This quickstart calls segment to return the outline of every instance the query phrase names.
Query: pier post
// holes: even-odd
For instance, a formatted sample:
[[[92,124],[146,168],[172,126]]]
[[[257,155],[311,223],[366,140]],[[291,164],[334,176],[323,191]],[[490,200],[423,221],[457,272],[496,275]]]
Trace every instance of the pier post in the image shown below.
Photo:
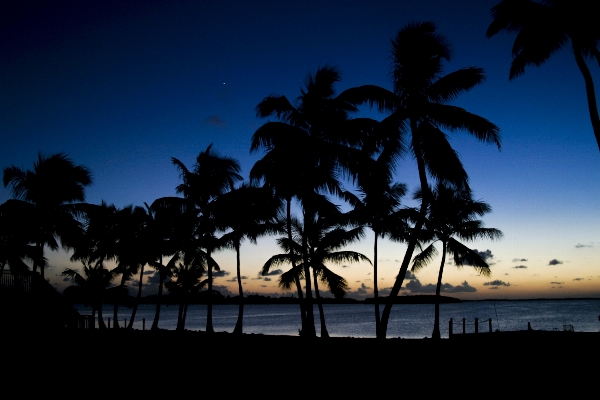
[[[111,321],[109,316],[108,321],[108,329],[110,329],[110,323]]]
[[[466,334],[466,318],[463,317],[463,321],[462,319],[463,325],[463,334]]]
[[[475,334],[479,333],[478,332],[478,318],[475,318]]]
[[[124,327],[128,326],[127,325],[127,320],[128,319],[124,318]]]
[[[142,318],[143,331],[144,329],[145,331],[145,318]]]
[[[453,318],[450,318],[449,325],[449,336],[450,338],[453,334]]]
[[[492,319],[490,318],[488,319],[489,323],[489,333],[492,333]]]

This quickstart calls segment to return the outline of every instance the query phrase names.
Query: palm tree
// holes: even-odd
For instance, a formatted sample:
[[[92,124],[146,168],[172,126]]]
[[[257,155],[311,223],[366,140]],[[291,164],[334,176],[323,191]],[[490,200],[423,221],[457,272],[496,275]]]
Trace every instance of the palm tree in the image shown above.
[[[238,161],[230,157],[220,155],[215,152],[210,144],[205,151],[200,152],[191,171],[178,159],[172,158],[173,163],[179,171],[183,182],[176,187],[176,192],[183,195],[183,199],[179,198],[164,198],[164,202],[179,205],[192,220],[194,224],[194,231],[192,235],[195,242],[194,247],[203,249],[207,261],[208,297],[206,333],[214,333],[212,321],[212,287],[213,283],[212,270],[220,268],[211,255],[220,245],[216,234],[219,229],[218,222],[215,218],[215,211],[218,206],[217,199],[226,193],[234,189],[236,181],[244,180],[239,173],[241,169]]]
[[[513,59],[510,69],[509,78],[511,80],[523,74],[526,66],[533,65],[539,66],[546,62],[555,52],[570,43],[577,65],[584,79],[591,122],[599,150],[600,150],[600,121],[595,94],[593,79],[585,59],[596,60],[600,67],[600,52],[598,48],[598,43],[600,39],[600,27],[598,23],[598,13],[594,2],[582,0],[503,0],[491,9],[493,20],[487,29],[486,36],[490,38],[500,32],[517,33],[512,51]]]
[[[394,172],[391,168],[385,152],[378,157],[359,172],[357,184],[358,196],[348,192],[346,199],[354,209],[349,213],[354,220],[370,228],[374,232],[373,255],[373,272],[374,284],[373,291],[375,318],[376,336],[379,337],[380,321],[380,314],[378,288],[378,267],[377,263],[378,253],[378,239],[389,237],[398,240],[406,239],[402,233],[408,232],[409,227],[408,222],[409,214],[415,210],[400,207],[401,199],[406,193],[406,185],[392,182]]]
[[[371,85],[348,89],[344,95],[354,103],[368,103],[383,111],[392,112],[382,123],[383,127],[396,126],[396,132],[402,139],[392,143],[402,144],[406,141],[417,165],[421,187],[425,189],[419,211],[419,218],[410,237],[400,269],[382,313],[380,331],[380,337],[385,338],[389,318],[394,298],[398,295],[411,260],[426,213],[430,197],[427,191],[429,178],[461,188],[468,188],[468,177],[457,154],[450,144],[445,129],[466,131],[482,142],[493,143],[500,149],[499,128],[489,121],[462,108],[448,104],[460,94],[483,82],[485,77],[482,68],[466,67],[443,75],[443,61],[451,60],[451,49],[445,37],[437,33],[435,24],[431,22],[410,23],[400,30],[392,41],[392,59],[391,72],[393,79],[393,91]]]
[[[98,321],[100,329],[106,329],[102,313],[102,306],[104,298],[104,294],[106,290],[115,276],[115,274],[105,268],[101,261],[91,262],[82,259],[83,267],[83,275],[78,271],[74,269],[66,268],[61,275],[69,277],[81,288],[85,298],[92,308],[92,317],[94,321],[96,313],[98,311]]]
[[[498,239],[502,237],[502,232],[494,228],[484,228],[481,220],[475,219],[491,211],[491,207],[485,202],[473,200],[470,191],[466,190],[460,191],[439,183],[434,191],[430,190],[431,198],[427,219],[424,225],[425,235],[431,239],[431,243],[420,253],[414,257],[411,271],[416,272],[429,263],[438,254],[434,244],[438,241],[442,243],[442,256],[436,288],[435,311],[434,329],[432,335],[432,339],[440,339],[439,318],[439,310],[441,286],[446,254],[452,255],[456,266],[460,268],[464,265],[472,266],[482,275],[491,277],[491,270],[483,258],[476,252],[457,240],[473,241],[479,239]],[[417,191],[414,198],[422,198],[422,191]]]
[[[319,281],[325,285],[337,299],[344,297],[349,288],[346,280],[329,269],[326,264],[343,264],[347,262],[371,262],[367,257],[360,253],[342,249],[348,245],[362,238],[364,234],[362,226],[345,229],[351,222],[346,215],[339,212],[338,208],[321,195],[314,195],[320,199],[311,201],[318,204],[320,212],[313,216],[312,222],[304,218],[304,224],[296,218],[292,218],[293,234],[293,241],[286,237],[279,238],[277,242],[285,252],[271,257],[263,266],[262,273],[266,274],[274,267],[284,264],[292,264],[292,268],[279,277],[279,286],[284,289],[289,289],[297,277],[301,277],[309,270],[304,267],[305,259],[301,255],[303,246],[307,248],[309,267],[312,268],[315,287],[315,295],[319,310],[322,338],[329,337],[326,325],[324,312],[318,286]]]
[[[179,298],[180,302],[176,330],[184,330],[188,307],[192,296],[208,284],[208,280],[200,280],[206,271],[206,261],[205,257],[194,257],[179,251],[171,258],[170,262],[173,266],[171,280],[165,283],[165,287],[173,294]]]
[[[15,166],[5,167],[3,171],[3,183],[5,187],[9,186],[14,198],[6,202],[21,202],[22,217],[36,222],[32,230],[32,242],[36,248],[36,254],[33,260],[33,272],[36,273],[39,267],[41,276],[43,280],[45,267],[44,259],[44,248],[47,247],[54,251],[61,247],[66,250],[73,248],[82,231],[81,223],[76,219],[83,214],[79,203],[85,201],[85,187],[89,186],[92,182],[90,170],[83,166],[74,164],[72,160],[64,153],[57,153],[46,157],[38,152],[38,159],[34,163],[33,170],[23,170]]]
[[[251,152],[265,149],[264,157],[255,164],[250,174],[252,180],[264,180],[265,185],[272,188],[278,197],[286,202],[288,240],[292,240],[291,227],[291,205],[294,198],[300,203],[304,213],[310,220],[316,211],[307,200],[315,193],[326,191],[330,194],[339,194],[341,190],[339,178],[352,175],[363,156],[364,132],[374,128],[375,121],[368,119],[350,119],[349,115],[357,111],[357,107],[342,96],[334,97],[334,84],[340,80],[340,74],[336,67],[326,65],[317,69],[315,75],[309,74],[305,82],[305,87],[293,104],[285,96],[274,94],[268,96],[256,106],[257,116],[262,118],[275,117],[278,121],[270,121],[261,126],[252,137]],[[303,263],[305,268],[306,292],[305,308],[301,308],[303,326],[302,333],[308,336],[315,336],[314,317],[312,310],[312,287],[307,257],[306,246],[302,246]],[[299,295],[301,295],[300,282],[296,281]],[[290,257],[291,262],[295,262],[295,257]]]
[[[252,243],[256,244],[259,237],[270,234],[280,233],[283,229],[281,224],[276,221],[281,205],[272,195],[272,191],[265,187],[254,187],[250,185],[244,184],[234,190],[223,195],[219,198],[216,210],[216,219],[221,227],[228,230],[220,239],[223,246],[233,248],[236,252],[236,270],[239,299],[239,309],[237,321],[233,333],[242,334],[243,326],[244,299],[241,274],[241,259],[240,250],[241,244],[246,237]]]

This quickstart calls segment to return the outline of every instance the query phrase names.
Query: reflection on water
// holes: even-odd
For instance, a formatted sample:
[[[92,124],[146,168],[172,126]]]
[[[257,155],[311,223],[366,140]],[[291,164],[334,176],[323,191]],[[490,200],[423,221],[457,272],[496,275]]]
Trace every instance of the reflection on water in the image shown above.
[[[489,332],[489,319],[491,319],[492,330],[510,331],[527,329],[528,322],[534,330],[544,330],[563,329],[563,324],[573,325],[575,332],[600,332],[600,299],[588,300],[479,301],[450,304],[441,304],[440,309],[440,328],[442,337],[448,337],[450,318],[454,320],[453,329],[454,333],[462,333],[464,317],[466,333],[474,332],[474,319],[479,318],[479,332]],[[298,335],[300,324],[299,305],[245,305],[244,310],[244,333],[278,335]],[[375,337],[375,323],[374,306],[365,304],[325,304],[324,308],[327,327],[330,336],[347,337]],[[418,338],[431,337],[434,315],[434,305],[393,305],[386,337]],[[238,313],[238,305],[213,305],[213,326],[216,331],[233,332]],[[186,322],[186,330],[204,330],[206,325],[206,305],[190,305]],[[139,305],[133,329],[149,329],[152,324],[156,305]],[[160,314],[159,327],[163,329],[174,330],[176,326],[178,307],[162,305]],[[120,307],[118,318],[121,323],[131,315],[131,309]],[[103,310],[105,321],[109,318],[113,319],[113,306],[107,305]],[[315,305],[315,322],[318,334],[320,330],[318,309]],[[83,314],[92,313],[89,308],[80,305],[76,308]]]

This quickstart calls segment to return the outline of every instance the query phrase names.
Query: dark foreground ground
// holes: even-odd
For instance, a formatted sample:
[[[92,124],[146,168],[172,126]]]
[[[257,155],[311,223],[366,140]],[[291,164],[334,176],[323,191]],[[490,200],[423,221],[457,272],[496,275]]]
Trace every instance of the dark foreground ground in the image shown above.
[[[471,398],[524,395],[533,397],[546,393],[551,399],[553,394],[575,398],[589,398],[590,390],[596,391],[600,358],[600,333],[530,331],[468,335],[435,341],[431,339],[317,338],[310,340],[296,336],[277,336],[254,334],[235,335],[223,332],[212,335],[194,331],[80,330],[40,331],[18,331],[2,332],[2,374],[1,398],[17,389],[20,394],[41,395],[48,398],[132,398],[139,399],[174,398],[227,398],[236,397],[267,399],[307,397],[311,399],[331,398],[392,397],[420,393],[426,398],[447,397]]]

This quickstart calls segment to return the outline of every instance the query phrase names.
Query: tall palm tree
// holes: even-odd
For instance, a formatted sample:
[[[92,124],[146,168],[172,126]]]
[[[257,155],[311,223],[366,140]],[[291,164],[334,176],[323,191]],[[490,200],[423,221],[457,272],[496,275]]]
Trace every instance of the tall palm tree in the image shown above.
[[[243,331],[244,297],[241,274],[241,257],[240,250],[242,242],[246,238],[252,243],[256,244],[259,237],[270,234],[282,233],[282,224],[277,222],[277,216],[280,212],[281,204],[273,195],[271,189],[264,187],[254,187],[250,185],[244,184],[239,187],[223,195],[219,198],[216,210],[216,219],[221,227],[228,231],[219,239],[223,246],[233,248],[236,252],[236,273],[238,286],[239,304],[238,318],[233,333],[242,335]]]
[[[512,50],[513,60],[510,67],[509,78],[511,80],[523,74],[526,66],[533,65],[539,66],[546,62],[554,53],[565,46],[570,44],[577,65],[584,79],[590,117],[597,145],[600,151],[600,119],[596,99],[593,79],[585,59],[596,60],[600,67],[600,53],[598,46],[600,39],[600,27],[598,20],[597,3],[585,0],[502,0],[490,10],[493,18],[485,34],[489,38],[502,31],[517,33]]]
[[[311,218],[315,211],[307,200],[315,193],[327,192],[336,195],[341,192],[339,178],[352,175],[364,153],[361,149],[364,142],[364,133],[374,127],[375,121],[368,119],[360,119],[352,120],[349,115],[357,111],[357,107],[341,95],[335,96],[334,84],[340,80],[340,73],[336,67],[325,65],[306,78],[305,86],[293,104],[285,96],[276,94],[269,95],[256,106],[257,116],[262,118],[275,117],[277,121],[270,121],[262,125],[252,136],[251,153],[261,149],[265,151],[264,157],[255,164],[250,174],[252,180],[264,180],[265,185],[272,187],[278,197],[286,202],[287,210],[288,239],[292,241],[291,226],[291,208],[293,199],[297,199],[303,210],[303,214]],[[302,333],[308,336],[315,336],[314,317],[312,310],[312,286],[307,257],[306,246],[301,246],[305,269],[306,294],[305,307],[301,309],[303,325]],[[296,284],[300,295],[300,284],[297,280]],[[295,257],[291,257],[291,261],[295,263]]]
[[[365,166],[358,175],[357,186],[358,196],[350,193],[345,197],[353,208],[349,214],[356,221],[370,228],[374,232],[373,253],[373,273],[374,283],[373,292],[375,317],[376,337],[380,327],[380,313],[378,287],[378,240],[388,237],[402,238],[401,232],[408,232],[409,226],[409,215],[413,209],[401,208],[401,199],[406,193],[406,184],[393,183],[393,172],[384,152],[376,159],[372,160],[372,163]]]
[[[191,171],[178,159],[172,158],[173,163],[179,171],[181,178],[183,182],[176,187],[177,194],[183,195],[183,199],[179,198],[164,198],[164,201],[175,205],[179,204],[187,215],[191,217],[194,224],[193,238],[195,242],[195,247],[203,249],[207,261],[208,297],[206,333],[214,333],[212,318],[213,269],[218,270],[218,265],[212,257],[212,253],[219,247],[219,239],[216,235],[220,228],[215,217],[215,211],[218,206],[219,197],[233,190],[236,182],[244,180],[239,173],[241,169],[238,161],[230,157],[219,155],[210,144],[205,151],[200,152]]]
[[[410,23],[399,30],[392,42],[392,58],[391,73],[393,80],[393,91],[371,85],[348,89],[345,95],[354,103],[368,103],[382,111],[387,111],[392,114],[381,122],[386,126],[396,126],[396,134],[402,137],[398,144],[408,143],[410,151],[416,162],[421,187],[425,188],[419,210],[419,218],[409,239],[400,269],[383,310],[381,320],[380,338],[385,338],[389,317],[394,299],[400,291],[414,251],[426,213],[430,196],[427,192],[429,178],[461,188],[468,188],[468,176],[456,152],[452,147],[444,130],[454,131],[459,130],[465,131],[481,141],[494,144],[500,149],[499,128],[488,120],[459,107],[447,104],[460,94],[483,82],[485,77],[482,68],[467,67],[443,75],[443,62],[451,60],[451,48],[445,37],[437,32],[435,24],[431,22]]]
[[[502,237],[502,232],[494,228],[484,228],[482,220],[476,219],[491,211],[491,207],[485,202],[474,200],[468,190],[459,191],[451,187],[439,183],[434,191],[430,191],[431,199],[427,219],[424,225],[424,234],[431,239],[431,243],[413,259],[412,272],[416,272],[429,263],[438,254],[434,244],[439,241],[442,245],[442,257],[439,269],[436,287],[435,312],[434,327],[432,335],[432,339],[440,339],[439,318],[440,297],[446,254],[452,255],[455,265],[460,268],[464,265],[473,266],[481,275],[492,276],[489,266],[481,256],[458,240],[471,241],[479,239],[498,239]],[[417,191],[415,198],[422,198],[422,191]]]
[[[7,201],[14,202],[21,202],[24,219],[29,218],[36,223],[32,228],[33,242],[37,253],[33,261],[33,272],[36,273],[39,267],[42,280],[45,268],[44,257],[44,247],[56,251],[61,247],[66,250],[72,249],[82,233],[82,226],[78,218],[82,215],[81,204],[85,199],[85,188],[92,183],[91,173],[85,166],[77,165],[64,153],[58,153],[47,156],[38,153],[38,159],[34,163],[33,170],[24,170],[15,166],[5,167],[3,171],[3,183],[5,187],[9,186],[14,198]]]

